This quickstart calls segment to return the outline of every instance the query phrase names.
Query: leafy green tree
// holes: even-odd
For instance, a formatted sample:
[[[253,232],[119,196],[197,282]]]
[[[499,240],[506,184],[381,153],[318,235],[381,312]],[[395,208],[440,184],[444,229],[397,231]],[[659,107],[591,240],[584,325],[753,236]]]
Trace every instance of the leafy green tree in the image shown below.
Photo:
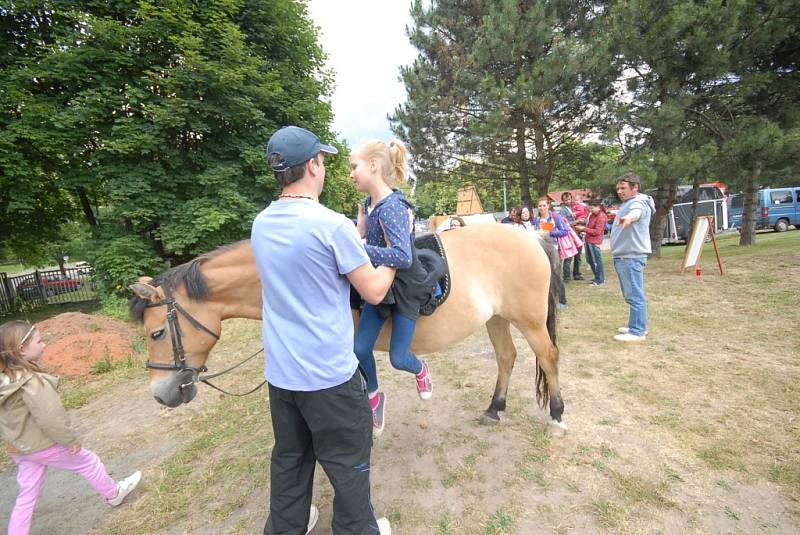
[[[622,140],[626,151],[626,160],[633,160],[632,155],[638,152],[651,163],[647,166],[655,172],[654,181],[646,185],[655,187],[656,213],[651,222],[651,239],[654,255],[659,256],[667,215],[675,201],[678,183],[702,173],[712,158],[694,143],[692,131],[702,127],[703,113],[698,113],[697,104],[715,83],[729,72],[729,50],[736,38],[738,15],[736,9],[723,9],[718,1],[698,3],[691,0],[674,0],[663,2],[639,1],[614,3],[606,22],[610,46],[615,52],[615,64],[625,84],[625,91],[616,108],[620,113],[617,128],[609,128],[606,134]]]
[[[131,251],[129,237],[160,257],[177,263],[220,245],[248,236],[252,218],[276,194],[277,186],[263,159],[267,138],[276,128],[288,124],[301,124],[330,141],[330,75],[323,68],[324,56],[303,2],[292,0],[215,0],[201,3],[179,0],[166,3],[153,1],[93,1],[53,3],[15,2],[0,10],[3,58],[0,92],[0,168],[2,217],[18,226],[19,245],[3,236],[3,244],[16,249],[58,239],[56,231],[61,223],[81,215],[96,234],[98,248],[121,239],[125,246],[110,250]],[[342,186],[346,175],[335,163],[329,181],[331,203],[343,206],[350,202]]]
[[[760,187],[798,176],[800,156],[800,72],[798,68],[798,43],[800,39],[800,2],[793,0],[770,3],[743,0],[740,5],[739,30],[740,39],[731,50],[731,75],[716,87],[707,104],[707,126],[720,140],[721,168],[726,169],[735,182],[744,192],[744,220],[740,240],[741,245],[754,244],[756,239],[755,226],[757,214],[757,192]]]
[[[427,3],[416,0],[411,11],[414,22],[409,38],[420,54],[412,66],[400,70],[409,97],[393,114],[394,129],[409,145],[415,156],[415,170],[420,182],[441,180],[464,164],[470,165],[486,178],[517,181],[523,203],[531,204],[531,183],[536,194],[546,194],[556,168],[571,157],[570,142],[589,132],[598,122],[603,97],[611,91],[607,58],[601,42],[594,43],[592,33],[603,6],[586,2],[537,1],[533,2],[470,0],[463,2],[434,1]]]
[[[766,175],[773,176],[792,167],[790,142],[798,125],[798,89],[797,55],[799,3],[795,0],[765,3],[755,0],[699,2],[675,0],[668,2],[627,2],[614,4],[610,11],[608,31],[619,69],[625,78],[628,102],[619,102],[620,118],[617,129],[609,129],[608,135],[624,139],[626,153],[622,160],[634,161],[634,154],[645,155],[655,173],[657,214],[651,225],[651,238],[655,255],[659,254],[666,215],[674,202],[679,180],[690,180],[696,184],[711,173],[728,176],[733,185],[742,185],[747,193],[742,244],[754,240],[755,191]]]

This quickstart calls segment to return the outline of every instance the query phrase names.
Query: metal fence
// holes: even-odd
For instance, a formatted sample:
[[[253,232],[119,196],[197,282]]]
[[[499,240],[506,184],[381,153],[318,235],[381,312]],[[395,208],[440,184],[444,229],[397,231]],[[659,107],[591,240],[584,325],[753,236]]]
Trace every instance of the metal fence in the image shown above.
[[[95,276],[93,269],[89,268],[72,268],[61,270],[36,271],[27,274],[10,277],[5,273],[0,273],[0,317],[20,310],[36,308],[50,304],[57,304],[93,301],[97,299]]]

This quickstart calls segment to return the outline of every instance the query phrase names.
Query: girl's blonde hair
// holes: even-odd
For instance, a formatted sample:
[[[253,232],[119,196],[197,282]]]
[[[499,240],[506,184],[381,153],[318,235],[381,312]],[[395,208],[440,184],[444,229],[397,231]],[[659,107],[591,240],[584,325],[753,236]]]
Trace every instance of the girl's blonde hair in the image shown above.
[[[31,339],[31,334],[36,327],[26,322],[16,320],[0,325],[0,371],[12,376],[11,372],[17,377],[20,371],[25,370],[32,372],[42,372],[41,368],[34,362],[30,362],[22,356],[21,351],[23,342],[28,343]]]
[[[356,152],[358,156],[369,162],[373,160],[378,164],[382,177],[389,187],[395,187],[399,184],[407,180],[408,172],[407,163],[408,151],[404,143],[397,138],[387,143],[380,141],[369,141],[362,145]]]

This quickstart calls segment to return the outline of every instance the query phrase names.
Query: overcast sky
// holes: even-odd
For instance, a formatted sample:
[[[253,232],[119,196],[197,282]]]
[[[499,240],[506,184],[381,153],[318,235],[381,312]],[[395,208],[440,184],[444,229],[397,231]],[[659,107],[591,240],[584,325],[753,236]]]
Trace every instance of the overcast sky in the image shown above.
[[[405,98],[404,86],[399,80],[399,66],[411,64],[416,56],[416,50],[409,44],[405,31],[406,26],[412,23],[408,15],[410,0],[308,0],[309,18],[320,28],[319,41],[328,58],[328,66],[334,70],[335,87],[332,99],[334,118],[333,128],[354,148],[370,138],[387,141],[393,137],[387,117]]]

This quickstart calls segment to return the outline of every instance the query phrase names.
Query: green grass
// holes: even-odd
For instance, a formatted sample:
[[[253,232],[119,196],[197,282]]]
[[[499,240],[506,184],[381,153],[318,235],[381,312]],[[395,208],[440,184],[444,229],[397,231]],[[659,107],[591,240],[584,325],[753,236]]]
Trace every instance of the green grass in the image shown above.
[[[613,501],[605,500],[596,500],[592,502],[592,509],[601,524],[602,525],[608,528],[616,528],[627,516],[627,512],[623,507]]]
[[[708,444],[699,448],[697,452],[698,457],[704,461],[713,468],[720,470],[726,469],[745,470],[742,460],[736,447],[728,444],[717,443],[715,444]]]
[[[775,423],[789,421],[800,409],[796,352],[799,340],[791,329],[777,337],[775,316],[793,318],[800,303],[795,289],[800,270],[800,232],[760,234],[757,246],[739,249],[733,236],[719,239],[728,276],[715,275],[713,250],[707,244],[703,254],[704,277],[679,273],[684,247],[664,247],[663,258],[650,260],[645,277],[651,305],[651,334],[644,345],[623,347],[611,339],[614,329],[628,318],[608,256],[604,259],[610,282],[603,287],[568,286],[571,307],[559,319],[566,421],[575,432],[559,439],[549,434],[531,400],[530,380],[515,370],[509,395],[513,417],[490,429],[465,421],[458,430],[416,439],[414,421],[392,424],[404,437],[375,445],[385,464],[407,462],[408,457],[387,455],[391,448],[407,446],[410,456],[430,456],[437,467],[429,476],[409,469],[395,481],[384,481],[376,465],[378,508],[392,520],[397,533],[494,534],[521,532],[521,520],[541,516],[541,526],[556,532],[580,525],[588,532],[660,532],[665,518],[688,517],[672,527],[685,532],[709,531],[699,518],[726,515],[744,527],[753,517],[731,486],[742,480],[785,494],[790,504],[800,500],[800,464],[793,458],[800,435],[796,428]],[[174,453],[156,463],[135,501],[116,511],[102,533],[190,532],[200,526],[209,532],[246,533],[263,521],[261,511],[254,512],[251,495],[268,492],[268,465],[272,440],[264,391],[244,399],[219,398],[186,421],[170,420],[169,434],[185,439]],[[440,384],[454,387],[454,396],[445,405],[480,412],[489,398],[491,386],[478,386],[473,356],[442,352],[435,359]],[[143,380],[144,371],[117,365],[91,382],[65,384],[64,395],[74,407],[89,403],[115,380]],[[251,352],[261,336],[257,326],[225,322],[225,334],[209,365],[222,368],[214,359],[223,354],[232,361]],[[442,502],[416,503],[412,499],[380,502],[398,491],[388,485],[422,496],[458,496],[458,508]],[[725,501],[713,505],[713,511],[686,502],[686,486],[724,495]],[[531,502],[530,496],[555,496],[552,508]],[[583,402],[583,419],[570,419],[570,409]],[[499,435],[513,439],[513,446],[498,452]],[[631,435],[647,448],[628,448],[624,441]],[[411,408],[411,414],[423,418],[429,406]],[[323,503],[331,498],[328,488],[323,488]],[[581,518],[591,511],[588,526]],[[142,338],[134,343],[144,350]]]
[[[494,512],[486,523],[483,531],[484,535],[495,535],[515,533],[516,518],[514,514],[505,508],[501,508]]]
[[[785,461],[777,461],[770,467],[768,479],[771,481],[780,485],[787,489],[795,501],[800,501],[800,460],[796,459]]]
[[[5,272],[8,276],[12,276],[16,274],[21,273],[25,269],[23,265],[19,263],[0,263],[0,273]]]
[[[112,370],[114,365],[111,360],[109,355],[107,353],[104,357],[95,363],[92,368],[91,373],[98,375],[106,373]]]
[[[736,511],[735,511],[729,506],[725,506],[724,511],[726,515],[730,518],[734,520],[740,520],[740,518]]]
[[[195,504],[212,502],[216,505],[208,512],[214,522],[221,522],[240,509],[254,491],[267,487],[269,456],[273,441],[268,415],[263,414],[266,403],[265,390],[243,398],[225,397],[186,426],[192,438],[161,464],[160,469],[152,474],[146,483],[146,491],[107,527],[106,533],[131,534],[152,533],[187,519],[195,509]]]
[[[659,507],[670,507],[675,506],[673,502],[667,498],[666,494],[669,486],[665,483],[655,483],[641,476],[628,474],[612,473],[611,477],[619,496],[631,504],[647,504]]]
[[[96,313],[99,309],[99,303],[92,301],[77,303],[50,304],[34,309],[25,309],[2,317],[2,322],[17,320],[25,321],[31,323],[36,323],[66,312],[81,312],[89,314]]]
[[[446,511],[446,512],[440,514],[436,524],[436,535],[452,535],[456,533],[455,528],[455,521],[452,514]]]
[[[482,478],[481,473],[478,467],[479,454],[470,454],[459,461],[453,466],[444,468],[443,473],[443,477],[441,483],[444,488],[450,488],[456,485],[460,485],[468,481],[473,481]]]

